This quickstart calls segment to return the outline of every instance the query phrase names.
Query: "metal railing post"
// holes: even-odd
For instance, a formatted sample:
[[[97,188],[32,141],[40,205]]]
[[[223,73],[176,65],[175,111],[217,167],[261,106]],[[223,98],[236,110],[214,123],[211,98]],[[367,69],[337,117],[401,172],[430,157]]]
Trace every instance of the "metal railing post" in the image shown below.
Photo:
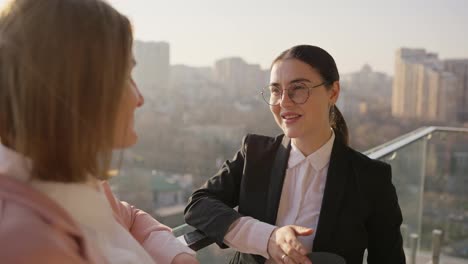
[[[434,229],[432,233],[432,264],[439,264],[440,262],[440,254],[442,243],[443,230]]]
[[[402,224],[400,228],[403,242],[403,247],[408,247],[408,235],[409,231],[408,226],[407,224]]]
[[[409,264],[416,264],[417,251],[419,238],[418,234],[413,233],[413,234],[410,235],[410,260]]]

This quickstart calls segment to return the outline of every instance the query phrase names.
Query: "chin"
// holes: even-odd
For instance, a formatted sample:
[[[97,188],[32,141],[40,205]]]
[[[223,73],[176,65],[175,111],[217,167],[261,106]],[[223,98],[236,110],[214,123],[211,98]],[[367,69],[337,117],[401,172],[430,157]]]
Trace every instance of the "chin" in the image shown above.
[[[132,134],[125,137],[127,138],[125,138],[116,144],[115,148],[118,149],[123,149],[128,148],[134,146],[137,142],[138,137],[137,137],[136,133],[130,133]]]
[[[284,128],[283,131],[284,134],[288,137],[292,139],[293,138],[297,138],[301,136],[302,134],[301,132],[294,129],[292,129]]]
[[[138,135],[136,135],[132,136],[131,138],[129,138],[124,147],[127,148],[134,146],[137,142],[138,137],[136,136]]]

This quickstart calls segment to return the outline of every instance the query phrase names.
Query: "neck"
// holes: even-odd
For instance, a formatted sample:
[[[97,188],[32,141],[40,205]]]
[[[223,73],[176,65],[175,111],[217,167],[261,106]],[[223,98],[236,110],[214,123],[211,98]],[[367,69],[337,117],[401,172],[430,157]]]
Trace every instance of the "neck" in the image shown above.
[[[90,176],[89,176],[88,180],[84,183],[87,185],[98,191],[100,191],[100,187],[99,189],[100,184],[99,180],[94,177]]]
[[[297,138],[293,138],[292,141],[294,144],[301,152],[304,156],[308,156],[316,151],[324,145],[325,145],[327,141],[331,138],[332,134],[332,131],[329,126],[324,128],[316,133],[308,135],[303,137]]]

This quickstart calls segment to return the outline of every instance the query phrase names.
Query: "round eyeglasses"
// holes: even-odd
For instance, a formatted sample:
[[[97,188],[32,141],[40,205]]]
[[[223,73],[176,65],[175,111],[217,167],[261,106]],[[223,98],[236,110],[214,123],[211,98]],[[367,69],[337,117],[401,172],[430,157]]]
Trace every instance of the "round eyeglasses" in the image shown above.
[[[286,91],[289,98],[296,104],[304,104],[308,99],[310,95],[310,89],[316,88],[325,85],[329,82],[324,82],[314,86],[308,86],[304,83],[293,83],[287,88],[283,90],[277,86],[271,85],[267,87],[263,88],[261,93],[264,100],[267,104],[274,106],[279,105],[281,101],[283,96],[283,92]]]

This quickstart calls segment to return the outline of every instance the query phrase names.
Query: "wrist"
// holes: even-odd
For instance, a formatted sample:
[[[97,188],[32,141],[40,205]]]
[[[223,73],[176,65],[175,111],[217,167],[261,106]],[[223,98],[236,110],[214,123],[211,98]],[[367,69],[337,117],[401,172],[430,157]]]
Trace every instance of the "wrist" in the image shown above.
[[[276,239],[276,232],[278,229],[278,227],[275,227],[271,233],[268,240],[267,247],[267,253],[270,259],[271,259],[270,248],[270,246],[272,242],[274,243]]]

